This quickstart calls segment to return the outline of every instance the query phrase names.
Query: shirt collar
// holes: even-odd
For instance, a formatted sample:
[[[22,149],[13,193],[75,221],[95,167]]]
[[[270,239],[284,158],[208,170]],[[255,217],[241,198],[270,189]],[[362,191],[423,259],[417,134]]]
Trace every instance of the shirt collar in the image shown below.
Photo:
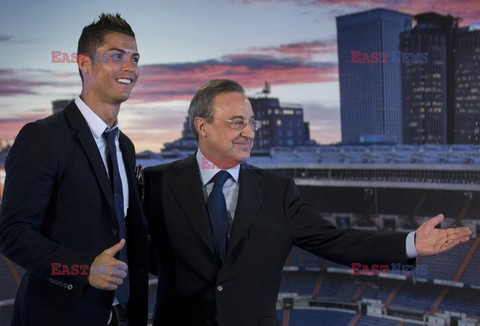
[[[198,149],[196,155],[197,164],[198,164],[202,181],[202,185],[206,185],[216,174],[218,172],[222,170],[209,160],[203,155],[199,148]],[[236,183],[238,183],[239,172],[241,164],[224,171],[230,172],[229,173]]]
[[[119,127],[118,120],[111,129],[97,114],[90,109],[80,97],[81,96],[75,96],[75,103],[85,119],[91,131],[95,138],[100,138],[105,131],[109,131]]]

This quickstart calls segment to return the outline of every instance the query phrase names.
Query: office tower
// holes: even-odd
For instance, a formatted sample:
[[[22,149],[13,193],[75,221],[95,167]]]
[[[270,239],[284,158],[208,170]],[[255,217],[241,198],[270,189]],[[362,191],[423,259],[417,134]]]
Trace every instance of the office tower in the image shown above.
[[[304,122],[303,113],[303,107],[291,104],[286,106],[281,106],[277,98],[261,97],[259,98],[249,98],[256,119],[261,121],[262,127],[256,132],[254,142],[254,150],[268,150],[272,147],[283,146],[292,147],[306,145],[311,143],[309,136],[309,124]]]
[[[436,13],[426,13],[415,16],[417,24],[410,32],[403,33],[401,37],[401,47],[404,52],[428,52],[428,62],[418,63],[410,63],[402,65],[402,81],[404,125],[404,142],[411,144],[480,144],[480,33],[479,26],[458,27],[460,18],[440,15]]]
[[[451,16],[444,16],[434,13],[426,13],[414,16],[418,24],[410,31],[401,34],[401,51],[405,53],[428,53],[428,60],[424,62],[413,62],[402,63],[402,87],[404,128],[403,129],[403,143],[408,144],[442,144],[453,143],[453,126],[454,120],[453,107],[453,94],[454,90],[453,75],[453,37],[457,24],[457,20]]]
[[[454,45],[454,110],[453,133],[454,143],[459,144],[480,144],[480,30],[478,26],[473,26],[460,28],[455,34]]]
[[[339,66],[342,143],[346,144],[365,143],[401,143],[402,137],[401,69],[399,62],[391,62],[391,57],[399,51],[399,37],[400,33],[411,29],[412,16],[394,11],[383,9],[375,9],[369,11],[336,17]],[[387,53],[387,57],[374,63],[352,62],[352,52],[366,53],[370,57],[374,54]]]

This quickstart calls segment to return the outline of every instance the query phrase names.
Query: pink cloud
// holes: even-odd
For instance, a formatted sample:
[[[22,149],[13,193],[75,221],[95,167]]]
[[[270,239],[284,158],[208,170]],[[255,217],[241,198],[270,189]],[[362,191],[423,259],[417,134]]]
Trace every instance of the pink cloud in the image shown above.
[[[303,58],[306,60],[311,59],[313,55],[335,54],[337,51],[337,42],[335,38],[331,40],[325,41],[317,40],[313,41],[301,42],[279,45],[280,46],[262,47],[261,48],[255,47],[248,49],[255,53],[260,53],[272,55],[293,56],[297,58]]]
[[[413,15],[428,12],[435,12],[442,15],[450,15],[462,18],[461,25],[465,26],[475,21],[479,22],[480,12],[480,2],[477,0],[454,1],[446,0],[429,0],[425,1],[407,0],[400,1],[392,0],[300,0],[299,3],[304,5],[333,6],[340,6],[344,8],[344,14],[357,12],[360,10],[366,10],[380,7]]]
[[[307,83],[329,82],[338,80],[338,71],[336,63],[328,62],[324,63],[307,61],[295,58],[276,57],[264,54],[229,54],[217,60],[211,60],[189,63],[148,65],[141,67],[141,76],[132,94],[131,101],[135,103],[144,103],[177,100],[190,100],[197,89],[208,80],[223,78],[235,80],[247,88],[262,88],[265,81],[269,81],[273,85],[281,85]]]
[[[42,87],[46,87],[50,86],[57,87],[61,87],[78,86],[79,82],[69,81],[68,78],[73,76],[73,73],[56,73],[49,70],[38,70],[26,69],[20,70],[0,69],[0,97],[12,97],[24,95],[37,95],[41,93],[38,89]]]
[[[323,8],[338,15],[350,14],[365,10],[374,9],[379,7],[402,12],[413,15],[428,12],[435,12],[442,15],[450,15],[461,18],[461,25],[464,26],[480,20],[480,2],[477,0],[464,0],[460,1],[442,0],[428,0],[424,1],[412,0],[404,0],[400,1],[394,0],[294,0],[235,0],[248,5],[254,5],[262,2],[267,3],[293,3],[303,6],[318,6]]]

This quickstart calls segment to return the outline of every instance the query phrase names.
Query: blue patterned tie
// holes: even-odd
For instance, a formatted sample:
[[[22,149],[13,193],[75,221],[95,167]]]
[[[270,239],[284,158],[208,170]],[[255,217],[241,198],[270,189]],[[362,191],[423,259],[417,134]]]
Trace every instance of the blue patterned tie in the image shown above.
[[[116,214],[119,227],[119,231],[120,239],[126,239],[126,229],[124,213],[123,194],[123,189],[118,164],[116,147],[115,142],[118,132],[118,127],[108,132],[103,132],[107,142],[107,151],[109,160],[110,179],[112,183],[112,188],[114,195],[114,201]],[[129,287],[129,278],[127,272],[127,277],[123,279],[123,283],[116,289],[115,296],[121,305],[126,306],[128,301],[130,288]],[[118,255],[118,259],[128,264],[127,255],[127,242]]]
[[[226,255],[226,248],[228,232],[228,224],[226,204],[223,192],[223,186],[230,175],[227,171],[221,170],[211,179],[215,182],[207,201],[207,208],[210,220],[214,241],[215,253],[222,265]]]

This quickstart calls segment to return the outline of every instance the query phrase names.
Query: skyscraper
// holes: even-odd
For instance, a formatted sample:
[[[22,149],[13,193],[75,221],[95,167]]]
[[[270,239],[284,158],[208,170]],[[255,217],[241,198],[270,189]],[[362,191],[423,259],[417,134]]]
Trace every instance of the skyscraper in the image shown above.
[[[400,33],[411,29],[413,16],[393,11],[384,9],[375,9],[369,11],[336,17],[340,84],[342,143],[349,144],[374,142],[393,143],[402,143],[402,132],[401,71],[400,64],[390,62],[390,57],[399,51],[399,37]],[[374,54],[387,53],[388,57],[373,63],[354,62],[352,52],[366,53],[370,57]]]
[[[402,65],[402,77],[404,124],[404,143],[413,144],[480,144],[480,31],[478,26],[460,27],[458,23],[460,19],[435,13],[425,13],[414,16],[418,24],[409,32],[402,33],[401,44],[402,51],[413,52],[417,51],[428,52],[428,62],[422,63],[411,63]]]
[[[454,44],[454,108],[453,133],[454,143],[459,144],[480,144],[480,26],[460,27],[455,35]]]
[[[402,33],[400,49],[403,53],[428,53],[428,62],[412,62],[402,63],[402,86],[403,108],[403,143],[408,144],[442,144],[453,143],[453,93],[454,89],[453,76],[453,38],[457,23],[456,19],[451,16],[444,16],[434,13],[423,13],[415,16],[417,24],[411,31]]]

